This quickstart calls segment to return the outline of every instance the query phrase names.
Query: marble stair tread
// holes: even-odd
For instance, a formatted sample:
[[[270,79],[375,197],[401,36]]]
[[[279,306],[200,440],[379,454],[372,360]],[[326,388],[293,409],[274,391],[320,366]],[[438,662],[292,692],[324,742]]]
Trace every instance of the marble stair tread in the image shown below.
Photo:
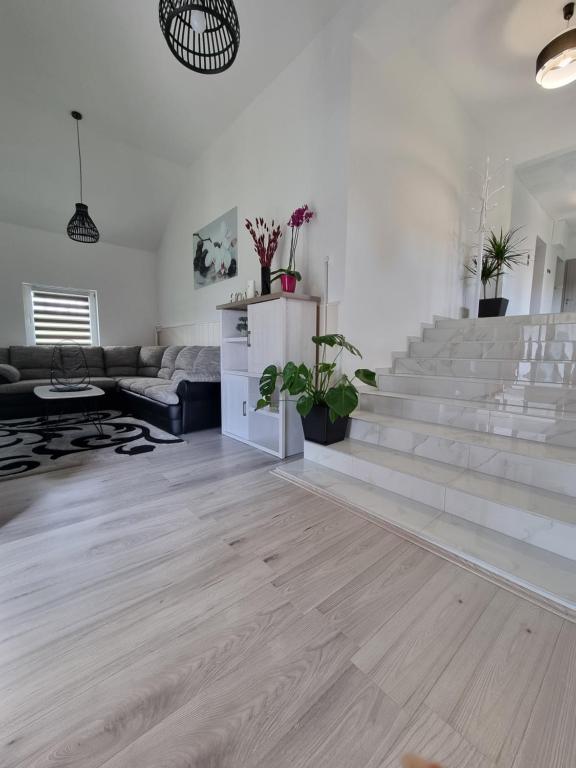
[[[517,324],[458,327],[443,327],[423,328],[422,341],[436,343],[451,343],[476,342],[499,343],[519,343],[536,342],[545,343],[576,342],[576,323],[561,323],[550,325],[521,325]]]
[[[357,409],[351,416],[351,418],[374,423],[390,428],[412,432],[425,436],[431,436],[450,441],[464,443],[530,458],[564,463],[571,467],[576,468],[576,449],[499,435],[487,432],[481,432],[459,427],[438,424],[398,417]]]
[[[462,399],[473,400],[482,405],[485,397],[497,397],[534,403],[543,403],[544,407],[561,399],[576,400],[576,384],[544,381],[519,381],[511,379],[442,375],[431,372],[397,371],[392,372],[383,368],[377,368],[376,372],[381,390],[410,394],[428,394],[420,392],[407,392],[411,385],[421,388],[432,388],[437,391],[442,390],[457,390],[451,396],[459,399],[460,393],[467,394],[474,389],[479,393],[472,397],[465,397]],[[402,388],[395,390],[387,389],[392,384]],[[525,394],[532,395],[532,398],[527,398]],[[437,397],[447,396],[445,393]],[[539,397],[536,401],[533,396]]]
[[[576,343],[572,341],[498,341],[472,340],[462,341],[434,341],[426,340],[411,341],[409,345],[409,357],[425,359],[434,358],[446,359],[499,361],[504,360],[535,362],[574,362],[576,358]]]
[[[370,388],[360,388],[361,395],[386,399],[400,399],[431,404],[444,405],[459,408],[468,408],[477,411],[478,409],[495,412],[508,413],[512,415],[531,416],[538,418],[545,418],[554,419],[560,418],[576,421],[576,410],[572,411],[560,410],[548,407],[544,404],[534,403],[530,405],[522,405],[517,403],[499,399],[485,400],[472,400],[461,398],[454,398],[422,394],[405,393],[397,391],[377,390]],[[504,397],[499,394],[493,397]],[[574,392],[576,398],[576,388]]]
[[[393,373],[409,373],[417,375],[432,375],[442,377],[452,377],[493,380],[498,379],[502,381],[532,384],[549,383],[576,385],[576,362],[572,361],[568,362],[500,359],[433,357],[394,357]]]
[[[567,324],[576,323],[576,313],[557,313],[553,314],[520,315],[499,317],[479,318],[438,318],[435,322],[435,327],[467,327],[473,325],[481,326],[511,324],[530,325],[538,325]]]
[[[463,560],[501,579],[505,586],[513,588],[517,586],[526,591],[530,597],[571,617],[576,617],[576,562],[454,516],[406,499],[383,489],[305,459],[300,459],[276,467],[274,473],[305,488],[361,511],[409,535],[412,540],[419,541],[447,554]]]
[[[497,410],[506,410],[510,407],[522,409],[527,413],[540,410],[552,411],[558,416],[569,418],[576,413],[576,388],[572,385],[544,384],[530,384],[468,378],[463,379],[415,374],[386,373],[378,375],[379,391],[388,395],[426,397],[436,400],[451,400],[473,403],[478,407],[486,408],[498,406]]]
[[[408,476],[463,493],[494,504],[526,511],[546,521],[558,521],[574,528],[573,533],[576,558],[576,504],[573,498],[500,478],[495,479],[475,471],[458,467],[449,467],[445,464],[434,460],[404,453],[358,441],[348,439],[330,447],[330,453],[343,455],[369,463],[378,468],[390,469]]]

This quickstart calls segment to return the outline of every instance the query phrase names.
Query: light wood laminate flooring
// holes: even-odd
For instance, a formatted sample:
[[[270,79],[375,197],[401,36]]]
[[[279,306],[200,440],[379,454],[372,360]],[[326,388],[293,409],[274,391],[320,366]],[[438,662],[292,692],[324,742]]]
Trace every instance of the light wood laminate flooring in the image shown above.
[[[101,456],[81,467],[0,483],[0,767],[18,768],[398,768],[401,755],[412,750],[449,768],[574,768],[576,764],[576,626],[427,551],[344,508],[271,475],[271,458],[211,431],[190,436],[186,445],[139,457]]]

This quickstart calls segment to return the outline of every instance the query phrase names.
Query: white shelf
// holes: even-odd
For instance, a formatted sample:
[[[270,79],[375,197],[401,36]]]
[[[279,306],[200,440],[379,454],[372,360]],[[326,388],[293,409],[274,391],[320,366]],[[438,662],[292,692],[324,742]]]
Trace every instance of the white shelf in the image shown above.
[[[245,369],[223,369],[222,372],[223,375],[229,374],[232,375],[236,375],[254,378],[261,378],[261,374],[250,372]]]
[[[256,414],[257,416],[261,416],[269,418],[280,419],[280,413],[277,411],[271,411],[268,409],[263,409],[249,408],[250,412]]]
[[[248,340],[248,336],[243,336],[241,337],[231,337],[223,338],[223,342],[227,343],[231,343],[246,344]]]

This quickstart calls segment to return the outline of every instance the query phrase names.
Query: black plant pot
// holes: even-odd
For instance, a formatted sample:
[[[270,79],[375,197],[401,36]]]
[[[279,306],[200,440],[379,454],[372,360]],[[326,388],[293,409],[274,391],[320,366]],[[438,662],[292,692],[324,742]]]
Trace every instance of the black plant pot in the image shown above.
[[[479,302],[479,317],[501,317],[505,316],[509,302],[509,300],[505,298],[494,298],[492,299],[481,299]]]
[[[271,271],[270,267],[261,267],[261,295],[269,295],[271,292]]]
[[[321,405],[315,405],[307,416],[302,418],[305,440],[324,445],[328,445],[339,442],[345,439],[349,420],[349,417],[339,417],[333,424],[329,417],[329,410],[327,406]]]

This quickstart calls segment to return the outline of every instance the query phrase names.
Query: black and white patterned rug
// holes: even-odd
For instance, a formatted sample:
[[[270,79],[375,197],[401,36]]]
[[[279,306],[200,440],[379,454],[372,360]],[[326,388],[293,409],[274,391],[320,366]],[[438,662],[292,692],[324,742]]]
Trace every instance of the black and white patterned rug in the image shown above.
[[[100,411],[102,435],[98,432],[95,424],[86,421],[84,417],[76,414],[69,414],[58,418],[52,416],[48,423],[40,418],[10,420],[0,422],[0,481],[32,473],[39,473],[61,469],[82,464],[104,454],[114,453],[123,456],[134,456],[152,452],[164,446],[183,445],[183,441],[147,423],[117,411]]]

